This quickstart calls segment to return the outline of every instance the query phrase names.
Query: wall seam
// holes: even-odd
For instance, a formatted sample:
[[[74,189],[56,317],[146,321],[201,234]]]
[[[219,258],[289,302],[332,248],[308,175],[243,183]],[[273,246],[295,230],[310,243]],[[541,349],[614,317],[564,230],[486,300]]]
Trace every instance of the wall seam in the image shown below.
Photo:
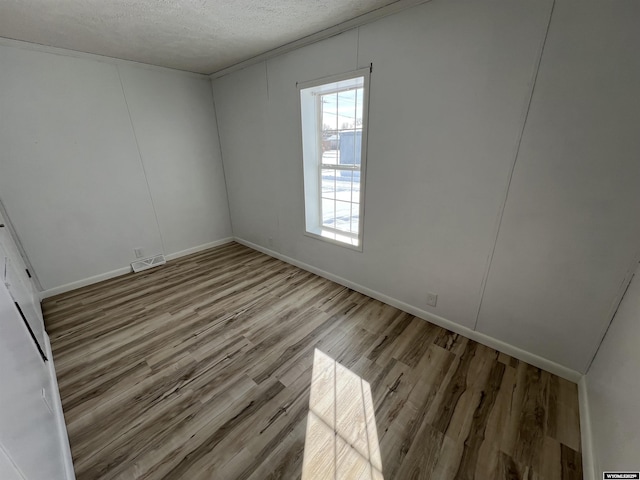
[[[229,223],[231,230],[231,236],[235,235],[233,224],[233,220],[231,212],[231,208],[229,194],[229,186],[227,181],[227,177],[220,133],[220,126],[218,120],[216,103],[215,102],[214,79],[210,79],[212,104],[214,116],[216,127],[216,132],[218,140],[218,150],[219,150],[222,168],[223,179],[225,186],[225,194],[227,202],[227,207],[229,218]]]
[[[612,302],[612,304],[607,317],[609,319],[605,327],[601,331],[599,338],[600,339],[595,349],[593,354],[587,364],[585,371],[585,375],[587,374],[593,363],[615,317],[636,273],[639,271],[640,255],[639,251],[635,256],[631,267],[627,271],[619,287],[617,295]]]
[[[634,272],[630,277],[622,294],[618,302],[614,312],[603,334],[593,355],[587,365],[585,371],[585,375],[587,375],[607,335],[615,319],[617,314],[635,276]]]
[[[16,474],[20,475],[21,478],[26,480],[26,478],[24,474],[17,464],[15,463],[13,459],[6,450],[4,446],[0,442],[0,454],[4,455],[4,456],[14,469]]]
[[[269,97],[269,83],[268,68],[267,61],[264,61],[265,82],[266,94],[267,103],[268,105]]]
[[[388,16],[396,14],[408,9],[414,8],[429,2],[433,0],[394,0],[388,4],[353,18],[298,39],[223,68],[208,74],[214,79],[222,77],[260,63],[294,51],[306,46],[311,45],[355,29],[375,22]]]
[[[357,27],[356,42],[356,63],[355,68],[358,69],[360,68],[359,61],[359,52],[360,36],[360,32],[361,26]]]
[[[127,98],[120,71],[119,66],[115,65],[122,91],[124,100],[131,126],[137,149],[139,156],[139,158],[145,180],[155,219],[161,244],[163,254],[166,254],[166,250],[158,217],[157,211],[149,183],[148,176],[144,163],[143,158],[134,124],[128,103]]]
[[[497,244],[510,189],[522,142],[523,137],[527,122],[538,77],[541,63],[549,32],[553,14],[555,8],[556,0],[553,0],[550,10],[544,35],[539,52],[535,68],[532,82],[523,120],[516,146],[514,158],[509,173],[507,185],[505,192],[504,199],[499,210],[497,224],[494,237],[493,245],[487,259],[485,274],[482,281],[480,291],[480,298],[478,306],[473,330],[477,330],[479,318],[487,284]]]

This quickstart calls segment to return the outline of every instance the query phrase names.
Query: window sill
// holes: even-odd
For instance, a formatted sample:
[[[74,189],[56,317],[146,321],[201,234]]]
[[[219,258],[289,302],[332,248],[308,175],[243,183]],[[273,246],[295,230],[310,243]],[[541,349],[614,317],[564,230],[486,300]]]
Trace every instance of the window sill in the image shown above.
[[[331,238],[327,236],[323,235],[321,231],[318,231],[318,233],[305,230],[305,236],[319,240],[354,251],[361,252],[363,251],[362,244],[362,239],[359,240],[359,245],[355,245],[338,240]]]

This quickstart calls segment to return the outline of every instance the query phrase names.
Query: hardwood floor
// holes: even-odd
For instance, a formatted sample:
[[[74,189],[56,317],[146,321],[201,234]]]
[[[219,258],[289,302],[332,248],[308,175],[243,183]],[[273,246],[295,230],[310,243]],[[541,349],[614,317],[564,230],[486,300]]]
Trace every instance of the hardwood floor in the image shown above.
[[[124,276],[45,300],[43,307],[51,341],[77,479],[356,479],[582,479],[577,385],[348,289],[233,242],[148,271]]]

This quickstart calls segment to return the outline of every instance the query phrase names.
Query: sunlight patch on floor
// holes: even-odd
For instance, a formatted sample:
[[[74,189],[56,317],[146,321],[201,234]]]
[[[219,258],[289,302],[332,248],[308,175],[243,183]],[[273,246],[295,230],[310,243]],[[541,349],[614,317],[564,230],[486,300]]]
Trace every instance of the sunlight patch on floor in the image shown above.
[[[337,479],[383,480],[382,465],[370,385],[360,377],[316,348],[314,358],[305,444],[302,480],[311,480],[332,478]]]

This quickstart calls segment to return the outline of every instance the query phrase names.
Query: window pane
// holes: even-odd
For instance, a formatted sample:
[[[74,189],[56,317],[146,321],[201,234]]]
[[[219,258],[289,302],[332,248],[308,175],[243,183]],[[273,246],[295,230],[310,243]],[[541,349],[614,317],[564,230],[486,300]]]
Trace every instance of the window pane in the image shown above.
[[[353,232],[356,233],[359,231],[359,204],[352,204],[352,215],[351,222],[352,220],[351,227]]]
[[[361,163],[362,122],[362,96],[363,90],[360,88],[322,95],[322,125],[323,145],[323,163],[336,163],[344,165],[356,165]],[[325,162],[325,152],[332,155],[328,155]]]
[[[361,145],[361,131],[357,131],[353,129],[348,130],[341,130],[339,133],[339,140],[338,163],[341,165],[356,165],[360,163]]]
[[[336,208],[335,206],[336,217],[335,224],[334,228],[348,232],[351,231],[351,203],[342,201],[336,201]]]
[[[354,89],[349,90],[338,93],[338,102],[339,128],[342,130],[351,129],[355,128],[355,123],[356,117],[355,113],[356,101],[356,90]]]
[[[336,191],[336,174],[335,170],[331,169],[322,169],[321,173],[322,177],[321,184],[322,182],[322,198],[334,199]]]
[[[325,140],[323,139],[322,163],[329,165],[334,165],[338,163],[338,159],[337,140],[334,139],[337,138],[337,135],[331,135]]]
[[[363,125],[363,105],[364,91],[361,87],[356,90],[355,114],[356,118],[355,125],[356,123],[356,128],[362,129]]]
[[[336,199],[346,201],[351,201],[351,188],[352,182],[353,172],[349,171],[339,170],[336,173]]]
[[[336,151],[338,142],[337,127],[338,122],[337,101],[337,93],[327,94],[321,96],[320,99],[322,106],[322,123],[323,145],[323,151]]]
[[[322,218],[323,226],[334,228],[335,220],[335,201],[333,200],[322,199]]]
[[[356,203],[360,203],[360,190],[361,172],[358,170],[353,172],[353,181],[351,193],[351,201]]]

